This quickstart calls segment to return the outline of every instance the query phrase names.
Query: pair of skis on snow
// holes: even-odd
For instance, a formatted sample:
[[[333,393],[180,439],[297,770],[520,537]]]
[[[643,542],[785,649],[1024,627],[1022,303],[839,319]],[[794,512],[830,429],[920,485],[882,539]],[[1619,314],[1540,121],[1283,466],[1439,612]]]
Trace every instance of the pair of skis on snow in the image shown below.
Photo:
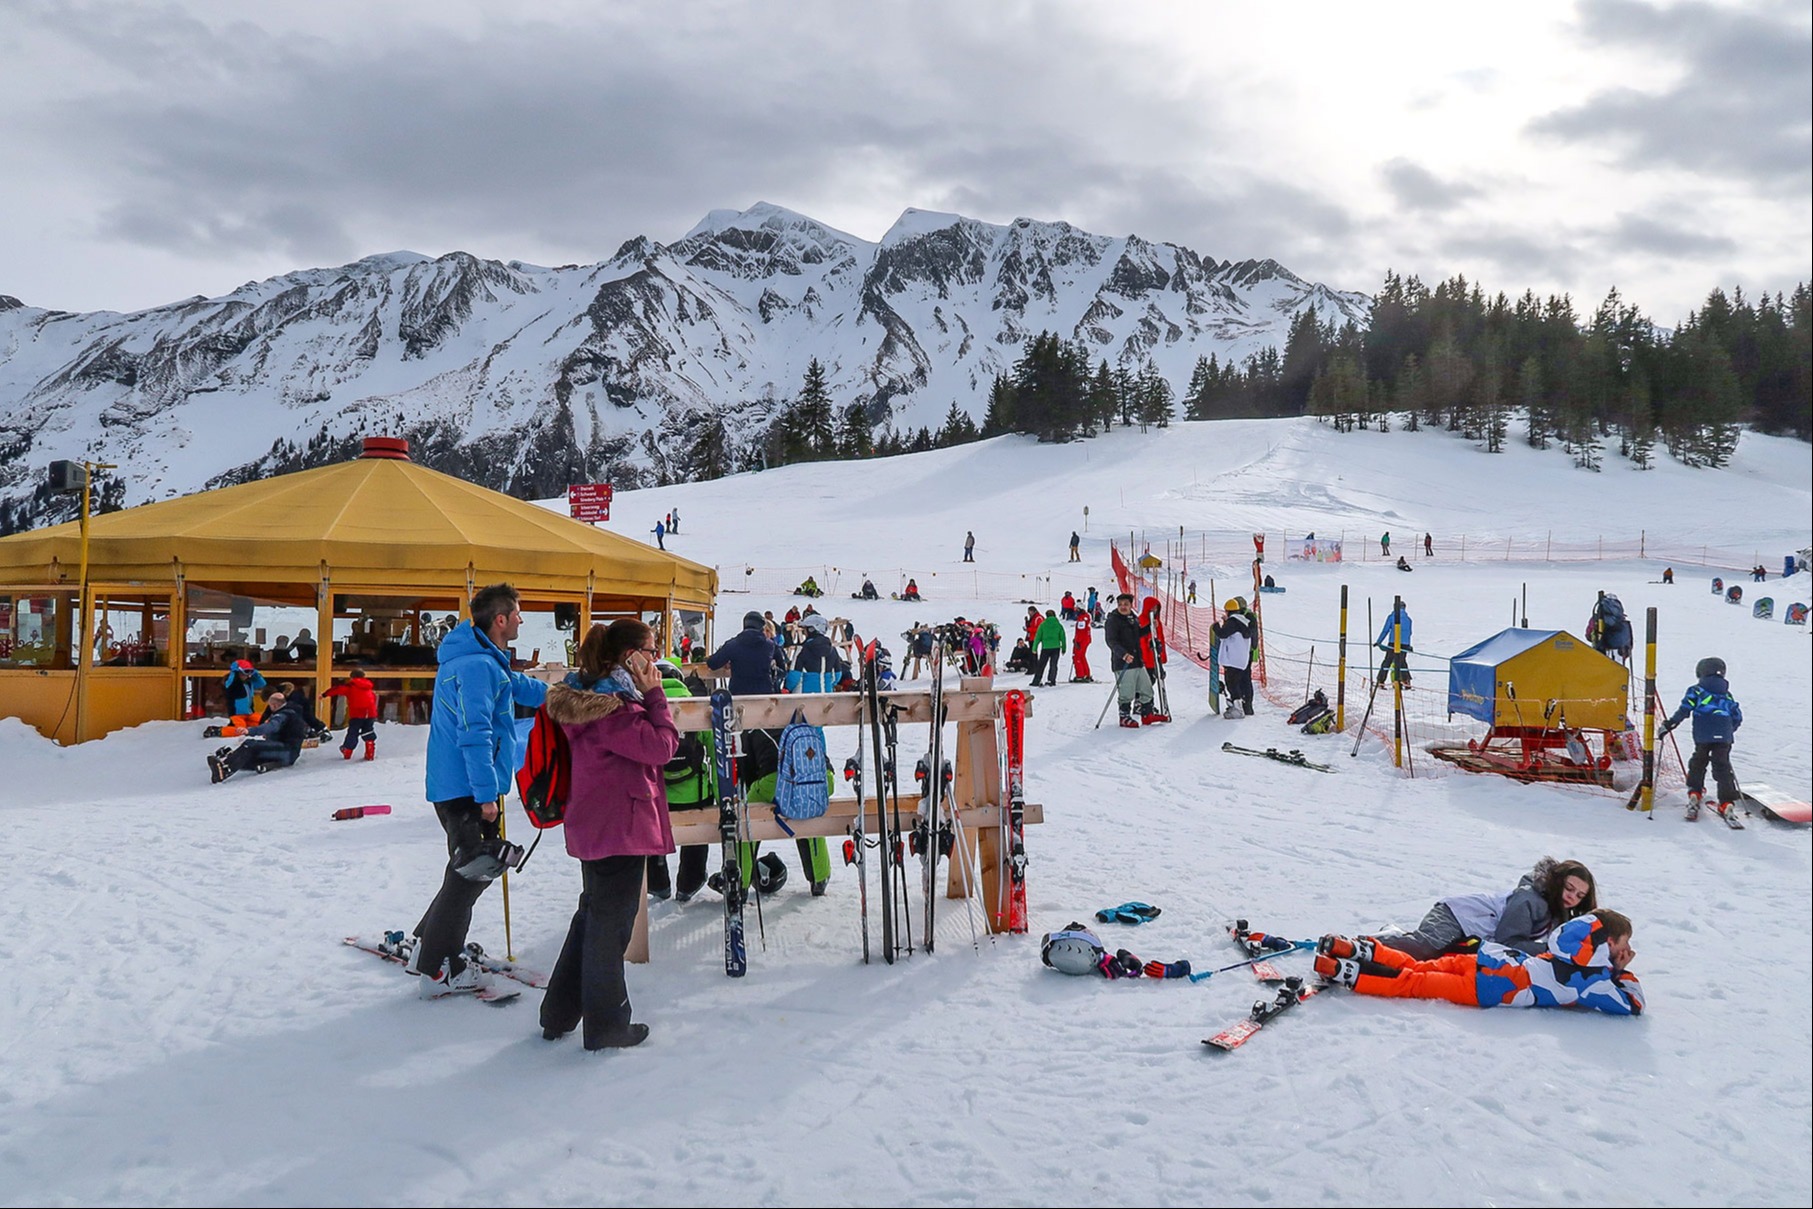
[[[1228,1053],[1243,1045],[1278,1016],[1319,993],[1323,984],[1283,974],[1269,962],[1271,957],[1307,947],[1307,942],[1294,942],[1267,934],[1250,931],[1246,919],[1238,919],[1228,926],[1229,934],[1249,956],[1250,965],[1259,981],[1276,985],[1272,996],[1255,1002],[1246,1017],[1231,1024],[1202,1041],[1203,1045]]]
[[[512,960],[495,957],[487,953],[476,943],[468,942],[462,954],[463,959],[488,973],[506,980],[474,993],[472,997],[487,1003],[502,1003],[518,998],[525,988],[545,989],[548,983],[545,975],[527,968]],[[400,930],[390,930],[379,939],[357,936],[345,937],[342,943],[399,965],[408,965],[417,939]]]
[[[1229,753],[1270,759],[1281,763],[1326,773],[1334,771],[1331,766],[1311,761],[1299,750],[1282,751],[1276,748],[1269,748],[1262,750],[1239,746],[1229,742],[1223,742],[1222,750]]]

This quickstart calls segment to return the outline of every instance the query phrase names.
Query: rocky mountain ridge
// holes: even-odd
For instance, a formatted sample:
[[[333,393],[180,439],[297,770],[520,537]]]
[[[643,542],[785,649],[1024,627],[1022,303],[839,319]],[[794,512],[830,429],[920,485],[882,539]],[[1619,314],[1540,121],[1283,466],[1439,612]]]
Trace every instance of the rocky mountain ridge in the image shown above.
[[[45,464],[57,457],[118,463],[112,498],[130,504],[348,457],[364,434],[406,435],[423,462],[524,497],[558,495],[570,481],[614,481],[625,487],[689,475],[677,452],[703,415],[721,415],[734,444],[757,443],[817,357],[840,407],[859,402],[876,426],[937,428],[952,402],[979,419],[992,378],[1010,369],[1024,341],[1046,328],[1086,343],[1112,365],[1153,365],[1181,390],[1198,356],[1242,357],[1283,341],[1292,317],[1313,305],[1325,319],[1367,321],[1370,298],[1302,280],[1272,260],[1223,261],[1174,244],[1088,234],[1062,222],[990,223],[909,208],[878,243],[864,240],[766,202],[743,211],[716,210],[670,245],[637,236],[599,264],[545,267],[452,253],[436,258],[402,251],[249,283],[220,298],[197,297],[129,314],[55,312],[0,295],[0,532],[18,531],[64,515],[41,486]]]

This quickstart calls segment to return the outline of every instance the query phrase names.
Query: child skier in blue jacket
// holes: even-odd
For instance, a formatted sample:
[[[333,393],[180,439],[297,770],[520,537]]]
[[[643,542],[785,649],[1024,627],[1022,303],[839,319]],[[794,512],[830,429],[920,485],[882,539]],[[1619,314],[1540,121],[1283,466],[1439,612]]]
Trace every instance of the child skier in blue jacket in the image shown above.
[[[1717,657],[1707,657],[1696,665],[1697,682],[1686,691],[1680,706],[1661,729],[1663,734],[1669,733],[1691,714],[1693,722],[1694,751],[1688,765],[1689,817],[1697,816],[1704,794],[1706,770],[1710,763],[1718,792],[1717,811],[1725,815],[1740,796],[1730,761],[1736,731],[1743,721],[1741,709],[1730,693],[1725,662]]]

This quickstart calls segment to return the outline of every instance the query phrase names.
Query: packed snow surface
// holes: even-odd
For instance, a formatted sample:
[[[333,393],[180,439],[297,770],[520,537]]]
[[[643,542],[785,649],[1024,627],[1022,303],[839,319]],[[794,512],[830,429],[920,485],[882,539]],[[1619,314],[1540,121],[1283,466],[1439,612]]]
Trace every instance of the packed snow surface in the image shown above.
[[[1211,716],[1204,674],[1185,663],[1171,676],[1172,726],[1093,730],[1106,683],[1039,689],[1029,727],[1027,788],[1047,822],[1029,829],[1031,935],[973,941],[960,903],[945,902],[937,954],[862,966],[855,879],[841,864],[820,900],[795,876],[751,923],[749,976],[725,979],[717,897],[653,909],[653,962],[629,973],[636,1014],[654,1030],[641,1049],[597,1055],[539,1038],[534,992],[509,1005],[419,1000],[400,969],[340,945],[342,936],[413,925],[438,883],[446,852],[422,793],[425,729],[382,725],[375,764],[312,750],[295,769],[209,786],[199,723],[154,723],[70,750],[0,718],[0,811],[12,856],[0,922],[17,958],[0,994],[0,1201],[9,1204],[1441,1204],[1807,1204],[1813,1192],[1810,1126],[1809,833],[1754,817],[1745,831],[1683,822],[1677,796],[1646,818],[1607,795],[1460,773],[1422,757],[1408,778],[1378,742],[1298,735],[1272,704],[1238,723]],[[1266,599],[1267,626],[1333,653],[1339,584],[1380,616],[1402,591],[1416,620],[1418,692],[1441,692],[1443,659],[1504,626],[1508,603],[1526,591],[1531,626],[1581,631],[1596,588],[1660,611],[1660,689],[1672,706],[1702,655],[1724,656],[1745,715],[1734,757],[1738,775],[1804,796],[1809,786],[1810,638],[1780,613],[1810,595],[1808,575],[1780,582],[1781,554],[1806,545],[1813,479],[1805,444],[1746,436],[1731,470],[1575,471],[1559,451],[1487,456],[1442,433],[1337,434],[1309,420],[1197,425],[1046,448],[1016,437],[860,466],[824,464],[618,496],[615,528],[640,534],[676,505],[684,521],[668,548],[713,565],[907,568],[924,584],[959,571],[963,531],[975,530],[980,570],[1052,576],[1049,591],[1108,585],[1107,535],[1253,529],[1398,536],[1624,538],[1761,551],[1778,620],[1755,620],[1706,591],[1713,570],[1678,564],[1676,586],[1657,586],[1661,562],[1417,561],[1411,577],[1377,561],[1310,568],[1267,557],[1289,592]],[[1320,995],[1229,1055],[1199,1041],[1244,1014],[1260,990],[1241,970],[1194,983],[1067,977],[1039,965],[1038,935],[1130,899],[1164,909],[1149,925],[1096,925],[1110,946],[1207,969],[1238,958],[1222,927],[1234,915],[1291,938],[1415,923],[1441,895],[1508,888],[1543,854],[1583,860],[1597,875],[1601,902],[1631,915],[1648,1010],[1640,1019]],[[530,965],[551,966],[577,896],[578,868],[554,838],[510,884],[515,950]],[[888,642],[915,620],[1023,616],[1018,593],[911,604],[849,601],[847,576],[832,610]],[[1332,776],[1221,752],[1226,741],[1306,749]],[[495,888],[479,903],[472,938],[503,950],[502,897]],[[720,639],[747,608],[785,610],[785,594],[722,596]],[[390,816],[334,823],[333,809],[390,802]],[[925,727],[903,726],[903,763],[924,750]],[[1080,567],[1062,560],[1090,505]],[[833,756],[854,751],[854,731],[832,731]]]

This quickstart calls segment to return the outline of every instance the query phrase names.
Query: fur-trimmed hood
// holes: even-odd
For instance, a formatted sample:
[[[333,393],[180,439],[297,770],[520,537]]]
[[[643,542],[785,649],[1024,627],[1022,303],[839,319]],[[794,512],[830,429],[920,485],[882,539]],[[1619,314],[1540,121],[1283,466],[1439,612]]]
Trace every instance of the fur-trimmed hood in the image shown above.
[[[585,691],[562,684],[557,684],[550,687],[545,704],[549,717],[564,726],[594,721],[608,716],[622,707],[625,699],[613,692],[602,693]]]

